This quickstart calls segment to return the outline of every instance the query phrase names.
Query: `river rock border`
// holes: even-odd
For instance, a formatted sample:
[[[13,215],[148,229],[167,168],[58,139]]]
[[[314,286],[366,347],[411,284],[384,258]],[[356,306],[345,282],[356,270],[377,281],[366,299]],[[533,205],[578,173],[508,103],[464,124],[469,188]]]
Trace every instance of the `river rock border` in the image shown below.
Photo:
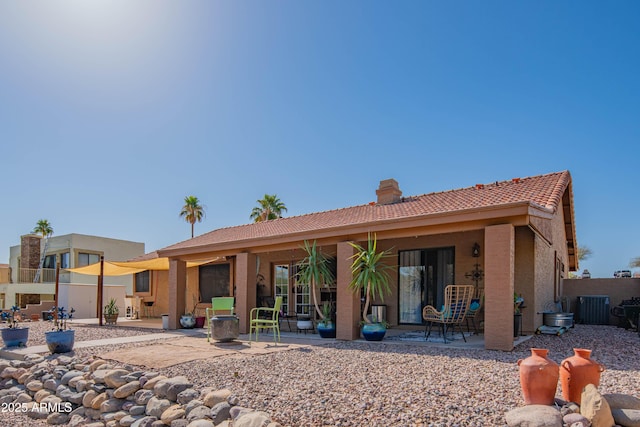
[[[0,360],[0,404],[3,408],[23,412],[30,418],[43,420],[52,425],[99,427],[232,427],[281,427],[266,413],[239,406],[239,399],[227,389],[216,389],[211,386],[197,391],[186,377],[180,376],[168,378],[155,372],[138,370],[127,366],[117,366],[107,361],[96,358],[83,360],[65,355],[44,356],[30,355],[23,360]]]

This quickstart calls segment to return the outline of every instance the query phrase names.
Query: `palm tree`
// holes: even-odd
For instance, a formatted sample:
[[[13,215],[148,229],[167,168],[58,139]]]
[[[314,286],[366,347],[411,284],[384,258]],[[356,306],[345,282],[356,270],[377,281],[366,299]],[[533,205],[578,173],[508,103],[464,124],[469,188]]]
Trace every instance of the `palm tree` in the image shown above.
[[[54,231],[47,219],[41,219],[37,221],[37,225],[34,228],[32,232],[35,233],[41,234],[43,238],[46,238],[52,235]]]
[[[278,198],[276,194],[272,195],[265,194],[263,199],[257,200],[258,206],[254,207],[251,213],[250,218],[254,220],[254,222],[260,222],[274,219],[281,218],[283,211],[287,211],[285,204]]]
[[[578,260],[581,261],[585,260],[592,256],[593,252],[589,247],[585,246],[580,246],[578,249]]]
[[[184,200],[185,204],[182,209],[179,215],[180,217],[184,217],[185,221],[191,224],[191,237],[194,238],[194,225],[196,221],[200,223],[205,215],[204,208],[200,203],[199,199],[195,196],[191,195],[192,196],[186,196]]]

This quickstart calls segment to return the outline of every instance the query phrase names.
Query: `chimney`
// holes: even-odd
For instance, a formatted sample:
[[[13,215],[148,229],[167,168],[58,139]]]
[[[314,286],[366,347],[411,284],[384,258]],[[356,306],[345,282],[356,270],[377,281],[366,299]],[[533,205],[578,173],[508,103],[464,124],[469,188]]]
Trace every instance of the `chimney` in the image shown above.
[[[388,179],[380,181],[379,187],[376,191],[377,199],[377,204],[389,204],[394,203],[400,201],[402,196],[402,192],[399,188],[398,182],[394,179]]]

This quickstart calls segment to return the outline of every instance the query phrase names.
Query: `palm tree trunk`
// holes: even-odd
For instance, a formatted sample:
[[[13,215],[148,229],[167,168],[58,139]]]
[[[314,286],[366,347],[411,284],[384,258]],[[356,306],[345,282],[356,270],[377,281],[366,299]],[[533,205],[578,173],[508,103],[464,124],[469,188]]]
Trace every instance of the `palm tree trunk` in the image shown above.
[[[311,280],[311,292],[313,296],[313,300],[315,309],[318,314],[319,315],[321,320],[324,320],[324,316],[322,312],[319,308],[319,306],[317,300],[315,289],[315,280]]]

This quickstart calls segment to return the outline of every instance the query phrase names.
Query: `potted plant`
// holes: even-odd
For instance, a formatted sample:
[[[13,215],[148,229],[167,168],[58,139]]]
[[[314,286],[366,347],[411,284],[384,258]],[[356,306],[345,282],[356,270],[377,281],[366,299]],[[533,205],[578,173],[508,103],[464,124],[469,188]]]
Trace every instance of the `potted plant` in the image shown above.
[[[192,311],[186,312],[181,316],[180,320],[180,324],[181,324],[183,328],[185,328],[189,329],[194,327],[196,322],[196,320],[194,314],[196,302],[195,304],[195,297],[194,299],[194,310]]]
[[[115,325],[119,314],[119,309],[115,298],[110,298],[108,304],[104,306],[104,311],[103,313],[105,321],[107,325]]]
[[[318,324],[317,328],[319,335],[323,338],[336,338],[336,329],[335,324],[332,319],[332,310],[331,305],[329,301],[324,301],[322,308],[322,312],[323,318]]]
[[[389,282],[388,270],[393,267],[384,263],[384,258],[389,256],[389,250],[378,251],[376,235],[369,234],[366,248],[355,243],[349,243],[356,251],[350,259],[353,259],[351,270],[353,278],[349,286],[353,292],[364,292],[365,296],[365,301],[362,314],[362,334],[366,340],[375,341],[381,341],[386,333],[387,326],[386,322],[376,318],[369,318],[367,315],[371,301],[372,296],[384,301],[384,296],[391,293]]]
[[[21,309],[15,304],[8,312],[2,312],[2,319],[8,323],[7,328],[2,329],[1,335],[6,347],[27,346],[29,328],[25,327],[19,327],[19,322],[17,314]]]
[[[306,255],[304,259],[297,263],[297,271],[296,276],[298,281],[305,286],[309,286],[315,309],[321,320],[321,324],[327,326],[327,329],[333,329],[333,337],[335,337],[335,325],[331,320],[330,316],[331,312],[329,307],[329,311],[321,310],[317,302],[316,287],[321,285],[325,287],[334,282],[335,278],[330,266],[332,261],[323,254],[317,246],[316,241],[311,244],[305,240],[302,248]],[[298,329],[308,329],[304,327],[301,328],[299,324]],[[327,333],[331,336],[331,331]]]
[[[64,353],[72,351],[74,344],[74,329],[67,329],[67,322],[71,320],[75,311],[72,307],[69,312],[63,307],[53,307],[50,311],[53,316],[53,330],[45,333],[45,337],[48,348],[51,353]]]

